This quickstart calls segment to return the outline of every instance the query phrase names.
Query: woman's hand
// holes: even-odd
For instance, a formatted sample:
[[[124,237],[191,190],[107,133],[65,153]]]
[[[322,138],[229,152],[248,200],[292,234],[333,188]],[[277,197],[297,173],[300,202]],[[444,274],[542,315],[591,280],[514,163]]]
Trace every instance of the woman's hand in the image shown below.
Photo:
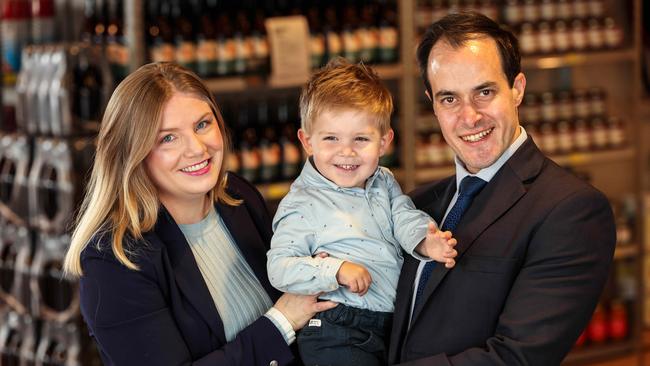
[[[331,309],[337,306],[337,303],[330,301],[317,301],[319,294],[313,295],[300,295],[285,293],[278,300],[275,304],[274,307],[282,313],[292,325],[295,332],[305,326],[310,319],[317,313]]]

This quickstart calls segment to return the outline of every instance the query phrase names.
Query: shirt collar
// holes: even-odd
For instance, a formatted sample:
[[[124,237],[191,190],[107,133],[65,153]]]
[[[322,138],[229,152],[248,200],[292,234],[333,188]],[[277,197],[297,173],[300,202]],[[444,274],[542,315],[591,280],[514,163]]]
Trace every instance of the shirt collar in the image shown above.
[[[521,133],[513,142],[493,164],[481,170],[475,174],[471,174],[457,156],[455,157],[456,173],[456,180],[457,190],[463,178],[469,175],[476,176],[487,182],[489,182],[506,162],[518,149],[527,139],[527,134],[525,130],[522,126],[519,126]]]

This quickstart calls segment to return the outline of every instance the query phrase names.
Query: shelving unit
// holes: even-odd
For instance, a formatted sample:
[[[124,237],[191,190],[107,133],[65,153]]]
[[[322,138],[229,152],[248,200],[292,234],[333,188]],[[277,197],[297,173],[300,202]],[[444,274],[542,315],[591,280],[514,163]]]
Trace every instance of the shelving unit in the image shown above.
[[[633,48],[626,48],[613,50],[586,52],[574,52],[556,55],[534,56],[530,56],[522,58],[522,67],[524,71],[532,69],[555,69],[565,67],[577,67],[587,65],[598,65],[622,62],[634,62],[637,57],[637,51]]]
[[[205,79],[206,84],[210,90],[221,93],[238,93],[249,92],[255,90],[269,90],[283,88],[301,88],[305,82],[284,84],[280,87],[273,85],[265,78],[257,76],[238,76],[215,78]],[[382,79],[389,80],[398,79],[403,76],[402,64],[391,64],[387,65],[377,65],[372,67]]]

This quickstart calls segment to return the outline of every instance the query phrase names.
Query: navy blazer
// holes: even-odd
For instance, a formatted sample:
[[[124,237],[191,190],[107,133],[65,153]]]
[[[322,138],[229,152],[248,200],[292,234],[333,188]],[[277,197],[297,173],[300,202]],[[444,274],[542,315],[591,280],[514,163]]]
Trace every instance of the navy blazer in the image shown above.
[[[294,356],[282,335],[270,320],[263,316],[241,331],[233,341],[226,342],[223,324],[186,239],[169,213],[162,206],[157,223],[152,231],[144,234],[144,241],[138,241],[128,246],[135,253],[130,257],[139,267],[139,271],[130,270],[117,261],[111,249],[110,236],[97,238],[82,252],[81,261],[84,273],[80,280],[81,312],[100,350],[105,365],[269,365],[274,359],[280,366],[289,363]],[[239,207],[217,203],[216,208],[246,260],[274,302],[281,294],[271,286],[266,276],[266,255],[272,234],[269,215],[263,199],[257,190],[243,179],[233,174],[229,174],[227,192],[244,202]]]
[[[418,261],[406,255],[398,285],[393,326],[389,351],[389,362],[412,365],[557,365],[563,359],[590,318],[608,276],[615,245],[615,227],[610,205],[604,195],[544,156],[529,137],[478,195],[464,214],[453,235],[457,240],[457,264],[452,270],[438,264],[434,269],[409,325],[410,307]],[[440,222],[456,190],[455,176],[412,193],[415,204]]]

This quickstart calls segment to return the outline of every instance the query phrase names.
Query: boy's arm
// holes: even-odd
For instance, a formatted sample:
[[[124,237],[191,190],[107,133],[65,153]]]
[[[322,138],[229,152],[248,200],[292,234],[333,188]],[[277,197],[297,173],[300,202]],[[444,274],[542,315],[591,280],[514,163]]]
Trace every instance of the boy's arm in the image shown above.
[[[391,208],[391,213],[393,221],[393,234],[402,247],[407,253],[416,258],[422,260],[429,260],[429,258],[421,255],[414,250],[426,237],[429,223],[434,222],[432,218],[424,212],[417,209],[409,196],[403,193],[398,183],[390,171],[382,167],[385,178],[388,191]]]
[[[300,210],[300,205],[291,205],[281,203],[273,221],[274,234],[271,241],[271,248],[267,254],[267,270],[270,282],[274,287],[284,292],[300,294],[315,294],[321,292],[328,292],[338,289],[339,285],[336,276],[343,260],[331,257],[315,256],[316,240],[314,226],[306,210]]]

